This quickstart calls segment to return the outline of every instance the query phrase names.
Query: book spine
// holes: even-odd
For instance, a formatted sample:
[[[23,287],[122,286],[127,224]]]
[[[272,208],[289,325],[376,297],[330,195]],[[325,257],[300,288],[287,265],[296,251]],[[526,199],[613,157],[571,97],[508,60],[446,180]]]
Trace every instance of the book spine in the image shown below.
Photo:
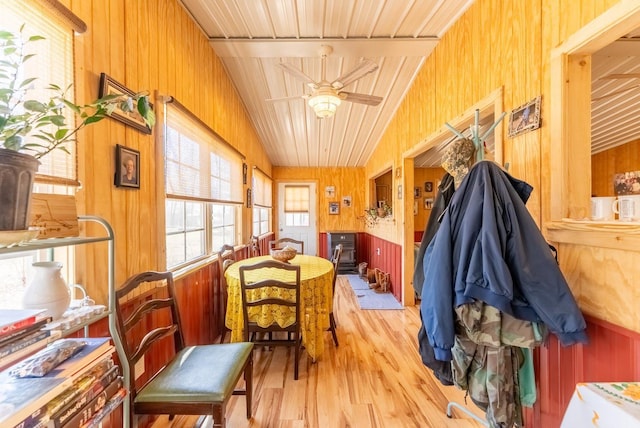
[[[36,322],[36,316],[35,315],[16,321],[11,324],[6,325],[0,328],[0,337],[7,335],[14,331],[28,326]]]
[[[1,338],[0,339],[0,346],[4,346],[14,341],[22,338],[29,334],[41,329],[48,323],[51,322],[51,317],[47,317],[36,322],[35,323],[21,329],[16,330]]]
[[[79,428],[90,420],[92,416],[99,412],[106,404],[108,400],[116,394],[122,387],[122,377],[113,382],[103,391],[99,395],[95,397],[72,418],[62,425],[56,425],[56,428]]]
[[[117,368],[116,366],[99,380],[93,383],[89,389],[83,394],[76,397],[76,399],[55,415],[51,417],[54,427],[58,428],[64,425],[68,421],[79,413],[85,407],[100,394],[111,384],[118,378]]]
[[[5,346],[0,349],[0,358],[4,357],[25,348],[30,345],[50,336],[50,331],[37,331],[17,341]]]
[[[104,386],[106,386],[117,377],[118,369],[114,364],[112,359],[108,359],[101,362],[91,369],[89,373],[79,379],[63,392],[47,403],[43,405],[18,424],[13,428],[32,428],[45,426],[49,420],[55,417],[59,417],[61,412],[80,396],[85,393],[93,386],[96,381],[102,381]],[[106,383],[102,380],[106,378],[110,379]]]
[[[96,428],[100,427],[100,424],[104,418],[106,416],[117,408],[123,401],[127,394],[127,390],[121,387],[109,400],[106,405],[87,422],[82,428]]]
[[[20,350],[13,353],[0,358],[0,372],[23,358],[43,348],[48,344],[50,339],[49,337],[46,337]]]

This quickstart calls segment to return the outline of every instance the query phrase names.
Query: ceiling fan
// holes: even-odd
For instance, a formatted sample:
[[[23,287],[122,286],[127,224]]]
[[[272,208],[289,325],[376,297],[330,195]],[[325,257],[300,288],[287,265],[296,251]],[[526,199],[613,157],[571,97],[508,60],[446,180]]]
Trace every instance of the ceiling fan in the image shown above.
[[[333,52],[333,47],[324,44],[320,49],[322,65],[322,73],[321,80],[317,82],[300,70],[289,63],[282,63],[278,64],[282,69],[296,77],[300,80],[304,81],[311,90],[311,94],[306,94],[298,96],[270,99],[266,101],[277,101],[295,99],[299,98],[306,99],[310,107],[312,107],[319,118],[324,118],[332,116],[336,111],[342,100],[345,101],[369,105],[376,106],[382,101],[382,97],[371,95],[343,91],[344,87],[363,77],[368,74],[377,70],[378,66],[375,62],[366,59],[361,62],[353,69],[330,82],[326,80],[325,71],[326,63],[326,57]]]
[[[598,101],[609,98],[613,96],[619,95],[636,89],[640,87],[640,84],[634,84],[614,91],[596,98],[592,98],[592,101]],[[640,78],[640,73],[612,73],[601,77],[598,79],[605,80],[628,79]]]

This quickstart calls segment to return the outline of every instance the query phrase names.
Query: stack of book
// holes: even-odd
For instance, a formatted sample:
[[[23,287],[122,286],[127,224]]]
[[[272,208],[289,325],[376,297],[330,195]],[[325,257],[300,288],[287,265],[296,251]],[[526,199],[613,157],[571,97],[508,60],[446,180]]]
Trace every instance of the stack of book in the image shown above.
[[[52,428],[91,427],[98,427],[102,419],[120,404],[126,395],[119,369],[112,359],[114,350],[109,337],[105,338],[91,338],[63,339],[83,342],[84,346],[76,353],[42,377],[31,377],[17,378],[12,375],[12,370],[8,369],[0,373],[0,426],[25,428],[44,427]],[[35,354],[32,358],[39,356]]]
[[[9,366],[21,359],[45,347],[52,340],[50,330],[42,330],[44,326],[51,321],[51,317],[43,317],[44,309],[0,309],[0,370]]]

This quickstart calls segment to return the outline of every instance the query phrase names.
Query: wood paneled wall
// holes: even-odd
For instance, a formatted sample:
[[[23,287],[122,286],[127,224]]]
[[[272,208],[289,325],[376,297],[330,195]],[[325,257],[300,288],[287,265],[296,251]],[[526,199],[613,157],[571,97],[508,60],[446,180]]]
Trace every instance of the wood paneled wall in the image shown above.
[[[63,0],[87,24],[88,32],[75,36],[76,72],[76,99],[80,104],[97,98],[100,72],[104,72],[134,91],[147,91],[173,96],[205,123],[246,156],[249,168],[255,165],[271,175],[271,165],[239,97],[218,58],[202,33],[176,0],[133,1],[121,0]],[[156,138],[159,133],[157,128],[150,137],[115,120],[106,119],[86,129],[79,137],[79,175],[83,186],[78,192],[79,212],[103,217],[111,223],[115,231],[116,257],[116,285],[120,284],[132,274],[164,266],[163,184],[156,179],[158,170],[163,168],[162,160],[156,158],[157,148],[163,144]],[[81,249],[78,260],[78,282],[86,284],[90,295],[101,303],[107,302],[107,246],[93,245]],[[141,185],[139,190],[114,187],[113,182],[116,143],[141,151]],[[244,208],[243,240],[247,240],[251,233],[250,209]]]
[[[636,140],[626,144],[601,152],[592,156],[591,166],[592,184],[592,195],[597,196],[615,196],[613,185],[613,178],[615,174],[633,171],[640,171],[640,140]]]
[[[272,178],[274,182],[274,225],[278,225],[278,206],[276,198],[278,182],[291,181],[314,181],[317,185],[318,232],[337,231],[361,231],[365,225],[357,218],[363,215],[366,204],[364,194],[364,190],[368,185],[363,168],[330,168],[326,167],[308,168],[274,167]],[[338,215],[329,215],[328,202],[340,202],[340,211]],[[335,195],[331,197],[326,197],[325,190],[327,186],[335,186]],[[349,208],[342,204],[342,196],[351,196],[352,202]]]
[[[437,185],[445,173],[444,169],[440,168],[415,168],[414,173],[414,187],[420,188],[420,197],[413,200],[418,202],[418,214],[414,216],[414,226],[415,232],[424,232],[428,220],[431,213],[431,209],[425,208],[425,199],[428,198],[434,199],[437,192]],[[428,193],[425,189],[425,182],[432,182],[432,191]]]

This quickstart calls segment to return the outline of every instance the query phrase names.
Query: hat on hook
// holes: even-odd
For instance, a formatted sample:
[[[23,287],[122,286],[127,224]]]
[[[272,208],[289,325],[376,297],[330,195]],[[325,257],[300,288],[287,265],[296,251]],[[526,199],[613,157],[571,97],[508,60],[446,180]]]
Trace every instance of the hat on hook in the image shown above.
[[[450,174],[454,177],[455,188],[457,188],[467,174],[471,165],[473,164],[473,159],[476,151],[475,146],[472,140],[467,138],[462,139],[457,139],[449,145],[443,154],[442,161],[442,167]]]

